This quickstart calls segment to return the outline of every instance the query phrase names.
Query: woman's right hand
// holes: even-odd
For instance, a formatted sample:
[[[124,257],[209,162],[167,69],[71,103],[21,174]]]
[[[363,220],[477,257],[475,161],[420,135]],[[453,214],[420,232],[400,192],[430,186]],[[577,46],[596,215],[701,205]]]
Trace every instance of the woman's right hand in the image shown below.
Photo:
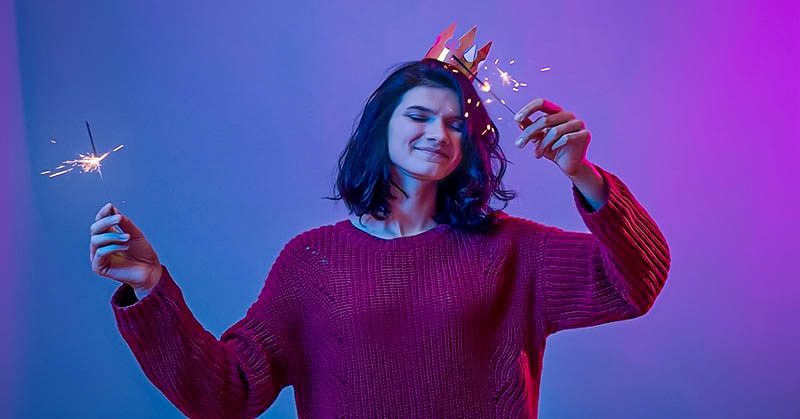
[[[99,274],[129,285],[133,287],[137,294],[146,293],[156,285],[161,277],[162,269],[157,254],[141,232],[129,218],[118,212],[112,204],[108,203],[100,209],[90,229],[90,260],[93,271]],[[118,226],[119,231],[113,227]]]

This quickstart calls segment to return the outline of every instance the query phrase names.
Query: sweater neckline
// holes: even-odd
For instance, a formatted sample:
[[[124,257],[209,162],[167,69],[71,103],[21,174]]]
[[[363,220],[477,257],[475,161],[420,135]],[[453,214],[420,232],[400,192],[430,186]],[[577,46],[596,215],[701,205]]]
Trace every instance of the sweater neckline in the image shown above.
[[[336,224],[347,238],[349,242],[355,243],[366,246],[373,249],[384,250],[409,250],[418,248],[432,243],[443,237],[450,229],[450,225],[446,224],[440,224],[430,229],[412,236],[397,237],[392,239],[387,239],[374,236],[356,227],[350,219],[344,219]]]

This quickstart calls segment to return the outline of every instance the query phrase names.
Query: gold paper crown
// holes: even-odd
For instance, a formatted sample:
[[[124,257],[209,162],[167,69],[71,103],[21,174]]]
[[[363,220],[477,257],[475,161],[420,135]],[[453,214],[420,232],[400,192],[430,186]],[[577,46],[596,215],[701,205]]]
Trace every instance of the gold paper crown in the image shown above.
[[[472,61],[467,60],[463,55],[474,47],[474,40],[477,27],[471,29],[458,40],[458,46],[454,49],[447,48],[446,44],[453,36],[457,24],[453,23],[438,36],[434,44],[423,59],[427,58],[431,58],[453,66],[460,71],[471,81],[476,77],[480,63],[485,60],[491,46],[492,42],[489,42],[478,51]]]

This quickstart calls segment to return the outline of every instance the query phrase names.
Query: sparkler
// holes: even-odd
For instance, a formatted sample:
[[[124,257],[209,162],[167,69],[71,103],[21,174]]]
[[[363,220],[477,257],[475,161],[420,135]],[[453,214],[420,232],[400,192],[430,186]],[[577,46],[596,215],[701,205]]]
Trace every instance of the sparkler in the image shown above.
[[[80,158],[76,159],[63,161],[59,166],[52,170],[47,170],[39,173],[42,175],[46,175],[50,178],[56,177],[70,172],[79,167],[81,173],[85,173],[98,172],[101,179],[101,183],[109,202],[111,202],[110,195],[104,183],[103,176],[101,169],[102,162],[112,153],[118,151],[125,146],[122,144],[107,152],[101,155],[97,153],[96,147],[94,143],[92,133],[88,121],[85,121],[86,126],[92,148],[92,152],[85,154],[78,154]],[[50,143],[56,143],[52,139]],[[126,203],[123,199],[122,204]]]
[[[59,166],[52,170],[47,170],[39,173],[42,175],[47,175],[51,178],[71,172],[75,167],[79,167],[81,173],[85,173],[98,172],[107,198],[107,202],[112,202],[108,190],[105,186],[101,169],[102,162],[112,153],[118,151],[124,147],[122,143],[112,150],[101,155],[97,152],[93,137],[88,121],[85,121],[86,126],[92,148],[92,152],[85,154],[78,154],[80,158],[76,159],[63,161]],[[118,232],[123,232],[119,226],[115,226],[114,230]],[[56,144],[55,140],[51,138],[51,143]],[[126,203],[123,199],[122,204]]]
[[[501,98],[492,90],[487,80],[481,83],[481,90],[489,93],[509,111],[513,114],[518,113],[505,103],[505,101]],[[477,75],[470,70],[463,61],[453,54],[452,58],[467,72],[472,75],[473,80],[477,80]],[[533,123],[529,118],[526,118],[518,122],[518,126],[523,130]],[[512,80],[510,76],[498,68],[499,71],[504,82]],[[497,64],[498,60],[495,60],[495,65]],[[488,98],[486,103],[490,103]],[[522,86],[522,83],[518,84]],[[503,118],[497,118],[500,120]],[[516,80],[514,80],[517,84]]]
[[[76,159],[63,161],[59,166],[54,169],[40,172],[41,175],[47,175],[51,178],[65,174],[74,170],[76,166],[80,168],[81,173],[85,173],[98,172],[101,178],[102,183],[103,177],[101,169],[102,161],[112,153],[122,149],[124,145],[119,145],[112,150],[101,155],[97,153],[90,127],[88,121],[85,121],[93,152],[85,154],[78,154],[80,158]],[[52,144],[56,142],[51,140]]]

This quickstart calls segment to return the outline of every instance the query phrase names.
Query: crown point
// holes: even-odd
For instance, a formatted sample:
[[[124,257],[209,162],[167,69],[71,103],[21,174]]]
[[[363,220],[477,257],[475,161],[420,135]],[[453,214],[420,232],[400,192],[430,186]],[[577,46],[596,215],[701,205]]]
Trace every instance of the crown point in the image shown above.
[[[478,68],[481,62],[485,60],[491,46],[491,42],[487,43],[484,47],[476,51],[476,46],[474,42],[477,26],[474,26],[457,40],[452,39],[455,29],[456,23],[453,23],[438,36],[434,44],[423,59],[427,58],[431,58],[447,64],[454,60],[453,66],[471,80],[475,79]],[[470,60],[465,57],[466,52],[471,58]]]

